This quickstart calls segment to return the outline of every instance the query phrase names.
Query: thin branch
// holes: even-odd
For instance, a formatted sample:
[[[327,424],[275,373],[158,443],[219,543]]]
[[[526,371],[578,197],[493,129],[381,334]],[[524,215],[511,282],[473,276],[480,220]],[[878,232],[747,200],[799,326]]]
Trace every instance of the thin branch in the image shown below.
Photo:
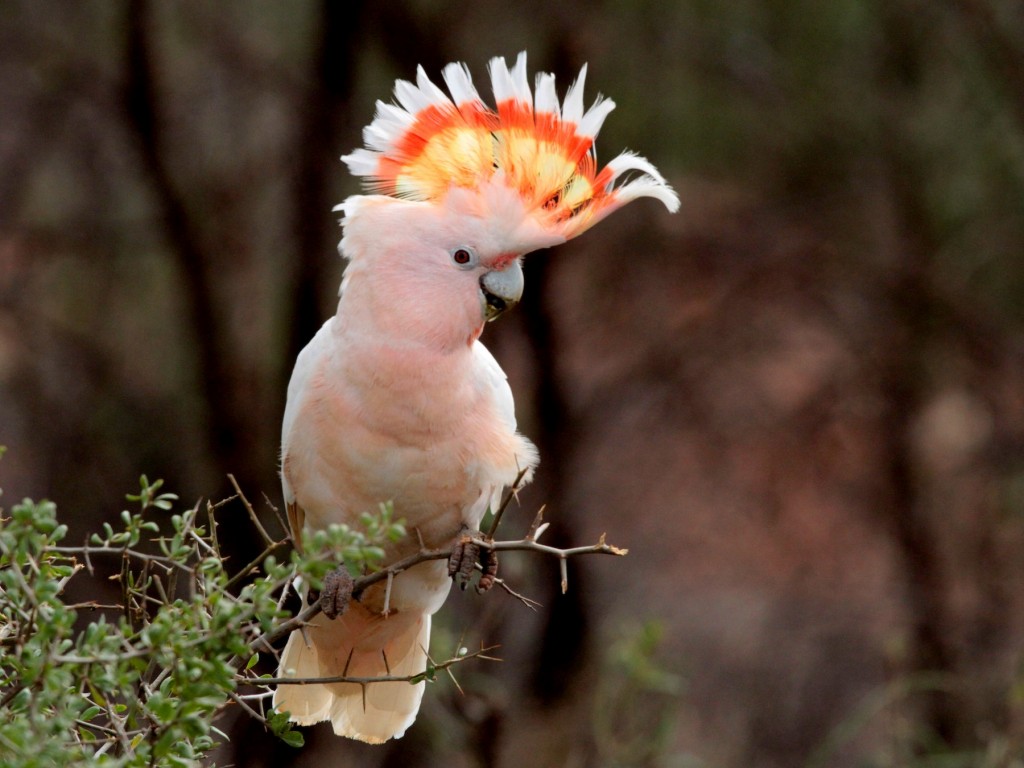
[[[276,545],[274,539],[267,533],[254,509],[242,491],[234,475],[229,473],[227,476],[243,504],[251,520],[263,539],[266,546]]]
[[[192,569],[188,566],[178,562],[167,556],[144,553],[134,549],[125,549],[121,547],[97,546],[84,544],[80,546],[54,546],[48,547],[48,551],[72,555],[81,555],[88,560],[90,556],[99,554],[126,555],[136,560],[152,562],[168,569],[176,568],[190,574]],[[91,569],[91,561],[86,567]]]
[[[229,692],[228,695],[230,699],[244,709],[249,715],[265,725],[267,725],[267,720],[262,714],[248,704],[243,697],[233,692]]]
[[[561,549],[541,544],[534,539],[528,538],[512,541],[493,541],[481,538],[473,538],[472,542],[483,548],[499,551],[532,551],[552,555],[564,562],[570,557],[589,554],[601,554],[617,556],[625,556],[629,550],[607,544],[603,534],[595,545]],[[441,549],[423,549],[392,564],[386,568],[356,579],[353,588],[353,596],[357,596],[370,586],[426,561],[450,558],[452,551],[452,547]],[[261,635],[249,644],[252,651],[270,650],[273,643],[307,624],[320,613],[319,603],[308,606],[295,616]],[[563,589],[567,586],[563,579]]]
[[[207,515],[209,523],[209,535],[213,550],[217,558],[223,560],[220,547],[217,531],[217,523],[215,515],[215,508],[213,504],[207,501]]]
[[[603,533],[597,544],[563,549],[540,544],[534,540],[528,539],[523,539],[516,541],[489,541],[475,537],[472,541],[483,548],[499,551],[534,551],[552,555],[564,559],[575,556],[587,554],[602,554],[616,556],[624,556],[628,554],[628,549],[618,547],[606,543]]]
[[[228,592],[242,580],[256,569],[265,561],[267,557],[275,552],[289,542],[288,538],[280,541],[272,543],[261,553],[246,565],[228,581],[224,588],[224,592]]]
[[[105,708],[108,718],[108,722],[110,723],[125,754],[131,754],[132,750],[131,743],[124,729],[121,719],[114,713],[112,706],[108,700],[105,704]]]
[[[528,471],[528,468],[522,468],[518,474],[512,484],[507,491],[503,500],[494,514],[493,520],[486,538],[493,539],[502,518],[511,501],[517,494],[521,487],[522,482]]]
[[[279,524],[287,540],[292,541],[290,526],[278,507],[274,505],[265,492],[263,495],[265,502],[274,513]]]
[[[499,646],[490,646],[471,653],[459,656],[455,656],[437,664],[430,664],[423,672],[402,676],[390,675],[371,677],[358,677],[342,675],[336,676],[305,678],[253,678],[239,675],[235,676],[236,682],[260,685],[301,685],[347,683],[362,685],[385,682],[404,682],[413,683],[429,679],[435,672],[446,670],[456,664],[475,658],[500,662],[499,658],[487,655],[491,651],[495,650]]]
[[[497,586],[501,587],[506,593],[522,602],[528,609],[536,612],[538,608],[542,607],[542,604],[537,601],[527,597],[519,593],[510,587],[507,582],[503,579],[495,577],[494,582]]]

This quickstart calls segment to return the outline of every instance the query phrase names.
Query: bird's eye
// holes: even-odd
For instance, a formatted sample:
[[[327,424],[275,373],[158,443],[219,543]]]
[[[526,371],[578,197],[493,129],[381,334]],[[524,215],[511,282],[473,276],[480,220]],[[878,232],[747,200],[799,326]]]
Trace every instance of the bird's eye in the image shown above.
[[[473,267],[476,263],[476,254],[472,249],[466,246],[460,246],[451,251],[451,257],[453,262],[457,265],[464,268]]]

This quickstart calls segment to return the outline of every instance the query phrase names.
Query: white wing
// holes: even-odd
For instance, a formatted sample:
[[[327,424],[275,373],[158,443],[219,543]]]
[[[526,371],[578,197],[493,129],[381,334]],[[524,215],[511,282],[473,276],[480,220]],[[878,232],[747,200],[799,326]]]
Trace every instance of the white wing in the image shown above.
[[[497,407],[499,416],[510,431],[515,431],[517,426],[515,414],[513,394],[507,380],[507,376],[489,350],[477,340],[473,347],[473,356],[479,375],[479,382],[489,390]]]
[[[282,463],[287,454],[292,427],[299,408],[299,403],[309,384],[310,379],[323,355],[328,351],[334,318],[332,316],[322,327],[298,355],[288,386],[286,404],[282,423],[281,454]],[[281,475],[283,494],[286,504],[294,503],[295,495],[282,471]]]

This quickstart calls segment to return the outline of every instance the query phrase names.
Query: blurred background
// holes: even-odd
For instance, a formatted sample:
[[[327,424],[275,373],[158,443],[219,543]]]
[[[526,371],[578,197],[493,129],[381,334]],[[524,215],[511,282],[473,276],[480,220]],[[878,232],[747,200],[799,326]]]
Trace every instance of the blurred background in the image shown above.
[[[118,513],[141,473],[161,478],[187,502],[227,496],[229,471],[252,498],[280,499],[275,466],[285,387],[296,354],[333,310],[342,269],[334,204],[359,189],[337,158],[352,149],[395,78],[466,60],[486,97],[486,60],[528,49],[531,70],[555,71],[563,90],[588,61],[588,102],[600,91],[618,102],[598,141],[599,160],[631,147],[655,162],[682,195],[682,212],[671,217],[653,200],[634,203],[576,242],[528,258],[526,301],[484,334],[513,381],[521,429],[541,446],[542,472],[503,526],[515,538],[545,502],[552,544],[592,544],[603,531],[630,556],[573,560],[567,596],[558,595],[557,564],[522,553],[503,558],[504,577],[545,606],[534,614],[505,594],[452,594],[433,651],[446,657],[458,644],[501,643],[502,664],[474,662],[429,688],[420,719],[403,740],[376,749],[340,741],[318,726],[299,752],[276,743],[245,717],[222,725],[232,735],[217,764],[323,766],[1016,766],[1024,756],[1024,5],[1018,0],[735,0],[504,2],[202,2],[0,1],[0,436],[4,498],[52,497],[78,539]],[[231,542],[241,560],[254,544],[240,509]]]

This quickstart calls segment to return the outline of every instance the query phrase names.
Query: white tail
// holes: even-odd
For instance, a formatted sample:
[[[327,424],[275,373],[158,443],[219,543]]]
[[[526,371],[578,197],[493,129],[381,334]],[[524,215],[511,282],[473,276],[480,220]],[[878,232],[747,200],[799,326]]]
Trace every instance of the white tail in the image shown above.
[[[332,621],[319,614],[306,629],[309,644],[298,629],[292,632],[282,656],[280,676],[302,678],[337,676],[361,677],[406,676],[422,673],[426,668],[431,622],[430,615],[416,611],[396,612],[386,618],[371,612],[353,600],[344,614]],[[426,683],[381,682],[362,685],[350,683],[278,685],[274,698],[274,709],[290,712],[290,719],[301,726],[331,720],[335,734],[371,743],[379,743],[402,736],[416,718]]]

